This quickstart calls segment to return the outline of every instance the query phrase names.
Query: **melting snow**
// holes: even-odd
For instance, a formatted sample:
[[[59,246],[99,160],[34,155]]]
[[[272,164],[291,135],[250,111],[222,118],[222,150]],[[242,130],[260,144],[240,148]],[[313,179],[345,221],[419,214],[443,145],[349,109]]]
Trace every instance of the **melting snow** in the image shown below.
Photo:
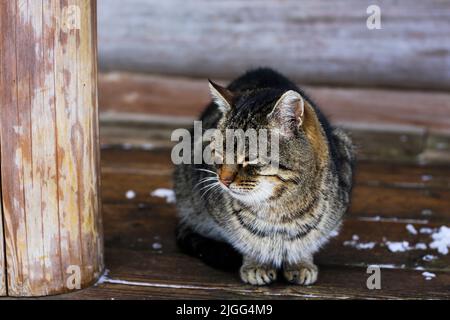
[[[407,230],[410,234],[417,235],[418,232],[417,231],[413,225],[411,224],[407,224],[406,227]]]
[[[412,250],[426,250],[428,246],[424,243],[418,243],[414,246],[410,246],[409,242],[407,241],[395,242],[387,241],[386,244],[388,248],[391,252],[404,252]]]
[[[425,227],[422,228],[421,227],[419,232],[422,234],[431,234],[433,233],[433,229]]]
[[[436,274],[429,272],[423,272],[422,275],[424,276],[426,280],[430,280],[436,277]]]
[[[434,255],[428,254],[426,255],[423,257],[422,256],[422,260],[429,262],[430,261],[437,259],[438,257]]]
[[[385,244],[387,244],[388,248],[391,252],[404,252],[410,250],[409,244],[407,241],[399,242],[389,242],[389,241]]]
[[[365,242],[367,243],[362,242],[358,242],[359,240],[359,236],[357,235],[353,235],[352,238],[352,240],[348,241],[344,241],[343,245],[345,246],[349,246],[355,248],[359,250],[369,250],[374,248],[376,244],[375,242]]]
[[[167,203],[175,203],[176,200],[174,191],[170,189],[162,188],[158,188],[160,189],[157,189],[152,192],[151,191],[151,196],[165,198]]]
[[[427,245],[424,243],[418,243],[415,245],[415,249],[420,250],[425,250],[427,249]]]
[[[157,242],[156,242],[152,244],[152,248],[155,250],[159,250],[162,249],[162,244]]]
[[[449,251],[450,243],[450,228],[449,228],[445,226],[441,226],[438,231],[432,234],[431,236],[433,240],[434,241],[429,244],[430,248],[435,249],[440,253],[444,255],[447,255]]]
[[[136,197],[136,193],[132,190],[128,190],[125,195],[127,199],[134,199]]]
[[[339,233],[337,230],[333,230],[332,232],[331,230],[330,237],[336,237],[340,234]]]

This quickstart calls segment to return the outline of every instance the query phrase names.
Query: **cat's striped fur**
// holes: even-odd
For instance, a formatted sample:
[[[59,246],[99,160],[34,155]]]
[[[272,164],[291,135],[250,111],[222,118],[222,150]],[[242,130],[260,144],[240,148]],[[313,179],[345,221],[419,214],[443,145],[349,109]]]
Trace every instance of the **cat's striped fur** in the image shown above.
[[[282,268],[284,277],[292,283],[309,285],[316,281],[318,270],[313,261],[313,256],[327,241],[332,233],[340,227],[342,217],[348,207],[352,185],[353,149],[351,140],[342,130],[332,127],[309,98],[293,83],[271,69],[258,69],[247,73],[234,81],[225,89],[213,84],[211,88],[215,102],[211,103],[201,117],[204,128],[261,129],[279,129],[282,134],[280,141],[280,167],[278,172],[273,173],[270,168],[250,165],[237,166],[177,165],[175,172],[175,190],[180,221],[177,230],[177,239],[180,246],[188,252],[202,258],[207,262],[218,267],[240,263],[240,255],[244,256],[239,275],[244,282],[260,285],[271,283],[277,276],[277,270]],[[227,170],[233,170],[233,179],[228,188],[217,180]],[[209,182],[217,184],[211,187]]]

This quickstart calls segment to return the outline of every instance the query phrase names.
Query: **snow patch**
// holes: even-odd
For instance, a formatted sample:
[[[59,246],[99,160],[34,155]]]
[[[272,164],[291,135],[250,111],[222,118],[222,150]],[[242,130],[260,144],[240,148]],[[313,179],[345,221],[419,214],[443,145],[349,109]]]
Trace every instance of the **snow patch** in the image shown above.
[[[426,250],[428,246],[424,243],[417,243],[416,245],[412,246],[410,245],[408,241],[395,242],[387,241],[386,244],[388,248],[391,252],[404,252],[412,250]]]
[[[431,234],[433,233],[433,229],[432,228],[422,227],[424,228],[420,228],[419,232],[422,234]]]
[[[410,234],[417,235],[418,233],[414,226],[411,224],[407,224],[406,227],[407,230]]]
[[[427,262],[432,261],[438,258],[437,256],[429,254],[428,254],[424,256],[423,255],[422,260],[427,261]]]
[[[432,234],[431,236],[433,240],[430,244],[430,248],[435,249],[440,253],[444,255],[447,255],[449,251],[450,243],[450,228],[449,228],[445,226],[441,226],[438,231]]]
[[[388,241],[386,244],[388,248],[391,252],[404,252],[412,249],[411,248],[409,245],[409,242],[405,241],[399,242],[393,242]]]
[[[376,244],[375,242],[359,242],[359,236],[357,235],[353,235],[352,238],[352,240],[346,241],[343,242],[343,245],[355,248],[358,250],[369,250],[374,248]]]
[[[431,280],[436,277],[436,274],[429,272],[423,272],[422,274],[425,278],[425,280]]]
[[[128,190],[125,195],[127,199],[134,199],[136,197],[136,193],[132,190]]]
[[[174,191],[170,189],[162,188],[160,188],[155,190],[149,195],[156,197],[165,198],[167,203],[175,203],[176,201],[176,199]]]
[[[333,230],[332,232],[331,230],[330,237],[336,237],[340,234],[339,233],[337,230]]]
[[[156,242],[152,244],[152,248],[155,250],[161,250],[162,248],[162,244],[157,242]]]

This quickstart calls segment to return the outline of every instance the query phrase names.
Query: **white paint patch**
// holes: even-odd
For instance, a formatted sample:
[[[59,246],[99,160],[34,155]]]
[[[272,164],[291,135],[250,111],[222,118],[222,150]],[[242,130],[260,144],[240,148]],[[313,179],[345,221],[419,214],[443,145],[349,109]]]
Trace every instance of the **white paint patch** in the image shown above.
[[[429,272],[423,272],[422,274],[425,278],[425,280],[431,280],[436,277],[436,274]]]
[[[15,133],[19,135],[23,135],[23,127],[21,126],[13,126],[13,129]]]
[[[411,224],[407,224],[406,227],[407,230],[410,234],[417,235],[418,233],[414,226]]]
[[[444,255],[447,255],[449,251],[450,243],[450,228],[449,228],[445,226],[441,226],[438,231],[432,234],[431,236],[433,240],[430,244],[430,248],[435,249],[440,253]]]
[[[125,195],[127,199],[134,199],[136,197],[136,193],[132,190],[128,190]]]
[[[123,100],[124,102],[129,104],[136,103],[138,101],[139,97],[139,93],[135,92],[131,92],[124,95]]]
[[[149,194],[154,197],[156,197],[165,198],[167,203],[175,203],[176,201],[176,199],[174,191],[170,189],[164,188],[160,188],[155,190]]]

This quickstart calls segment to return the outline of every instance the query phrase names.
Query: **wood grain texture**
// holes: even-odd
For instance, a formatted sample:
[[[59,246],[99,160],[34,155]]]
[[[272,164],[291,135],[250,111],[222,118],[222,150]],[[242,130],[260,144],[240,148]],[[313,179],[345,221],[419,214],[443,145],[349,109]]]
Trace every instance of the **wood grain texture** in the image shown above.
[[[73,273],[71,266],[80,267],[80,286],[84,287],[96,280],[103,269],[103,245],[99,202],[98,149],[96,65],[96,2],[87,0],[17,0],[0,2],[1,22],[1,108],[0,112],[2,196],[5,226],[8,296],[39,296],[71,291],[66,282]]]
[[[269,287],[257,288],[241,284],[237,272],[228,273],[210,268],[198,260],[180,253],[174,242],[174,229],[177,221],[173,204],[167,204],[165,199],[149,196],[150,192],[158,188],[171,188],[170,149],[138,150],[104,149],[102,159],[103,194],[105,225],[106,262],[109,273],[104,282],[86,290],[60,297],[66,299],[182,299],[190,298],[209,299],[213,298],[224,299],[349,299],[406,299],[410,298],[429,299],[449,298],[448,286],[450,279],[449,256],[440,254],[429,248],[422,250],[416,249],[405,252],[392,252],[388,248],[385,241],[408,241],[411,246],[421,243],[428,245],[432,239],[429,234],[412,234],[405,228],[410,222],[418,230],[424,227],[435,228],[449,223],[447,198],[435,199],[443,211],[426,216],[420,214],[423,203],[411,201],[414,197],[403,193],[409,190],[424,191],[449,190],[450,168],[442,166],[389,164],[376,162],[359,162],[355,190],[379,185],[361,197],[356,191],[351,202],[360,208],[347,215],[342,230],[315,258],[321,270],[318,283],[309,287],[292,286],[279,282]],[[382,290],[367,290],[367,265],[381,265]],[[374,248],[363,250],[344,243],[352,239],[353,235],[358,235],[360,243],[374,243]],[[424,270],[435,273],[437,277],[428,281],[421,275]],[[131,200],[125,197],[126,190],[134,190],[137,196]],[[428,254],[436,255],[436,259],[429,261],[422,259]],[[390,208],[382,213],[375,211],[381,207]],[[401,208],[407,202],[409,211]],[[156,243],[160,244],[162,248],[152,246]],[[387,191],[378,193],[379,188]],[[370,203],[363,208],[365,201]],[[390,199],[399,199],[391,203]]]
[[[310,84],[365,86],[385,86],[427,89],[450,89],[450,2],[441,0],[421,1],[400,0],[396,1],[382,0],[375,2],[381,9],[382,30],[370,30],[366,27],[367,7],[375,3],[369,0],[353,0],[334,2],[313,0],[299,1],[294,0],[278,1],[267,0],[253,1],[217,1],[199,0],[189,1],[175,0],[163,2],[156,0],[128,0],[126,7],[121,0],[111,0],[99,2],[100,60],[102,67],[109,70],[119,69],[188,76],[233,78],[248,68],[260,66],[274,67],[298,81]]]
[[[341,232],[316,256],[320,271],[318,283],[308,287],[293,286],[279,281],[269,287],[252,287],[241,283],[237,272],[224,272],[208,267],[199,260],[180,253],[175,244],[174,229],[177,221],[174,205],[166,203],[165,199],[151,196],[150,192],[158,188],[172,188],[171,177],[173,168],[170,161],[170,149],[135,150],[129,149],[107,148],[102,151],[103,208],[105,235],[105,257],[108,273],[101,282],[87,289],[55,297],[64,299],[253,299],[449,299],[450,256],[440,254],[428,246],[432,239],[430,235],[425,233],[411,234],[405,226],[412,223],[419,232],[422,227],[435,228],[449,224],[448,195],[434,199],[437,210],[424,215],[419,212],[424,203],[413,201],[417,195],[410,195],[407,191],[449,191],[450,181],[450,166],[408,165],[364,161],[358,163],[355,190],[374,187],[363,195],[356,191],[352,200],[353,206],[360,207],[347,215]],[[369,275],[366,271],[367,265],[380,265],[382,290],[368,290],[366,284]],[[421,243],[428,245],[426,249],[414,249],[404,252],[392,252],[385,241],[408,241],[411,247]],[[351,239],[358,234],[360,243],[375,243],[372,249],[358,249],[345,243]],[[425,271],[436,273],[436,277],[429,281],[421,274]],[[128,190],[135,190],[136,198],[128,199],[125,195]],[[435,260],[423,259],[428,254],[435,255]],[[384,207],[389,208],[381,213],[376,210]],[[402,209],[406,202],[408,208]]]
[[[6,268],[4,250],[4,243],[3,222],[3,215],[1,201],[0,202],[0,297],[6,295],[7,293],[6,280]],[[1,180],[0,182],[0,200],[1,198]]]
[[[450,94],[446,92],[433,92],[353,88],[332,88],[316,86],[304,86],[299,84],[305,91],[334,123],[361,123],[372,127],[377,125],[404,126],[413,126],[433,132],[450,133]],[[117,112],[184,117],[198,117],[210,100],[210,96],[206,79],[202,79],[121,72],[99,73],[99,100],[100,110],[104,112]],[[221,80],[221,84],[227,85],[230,80]]]

